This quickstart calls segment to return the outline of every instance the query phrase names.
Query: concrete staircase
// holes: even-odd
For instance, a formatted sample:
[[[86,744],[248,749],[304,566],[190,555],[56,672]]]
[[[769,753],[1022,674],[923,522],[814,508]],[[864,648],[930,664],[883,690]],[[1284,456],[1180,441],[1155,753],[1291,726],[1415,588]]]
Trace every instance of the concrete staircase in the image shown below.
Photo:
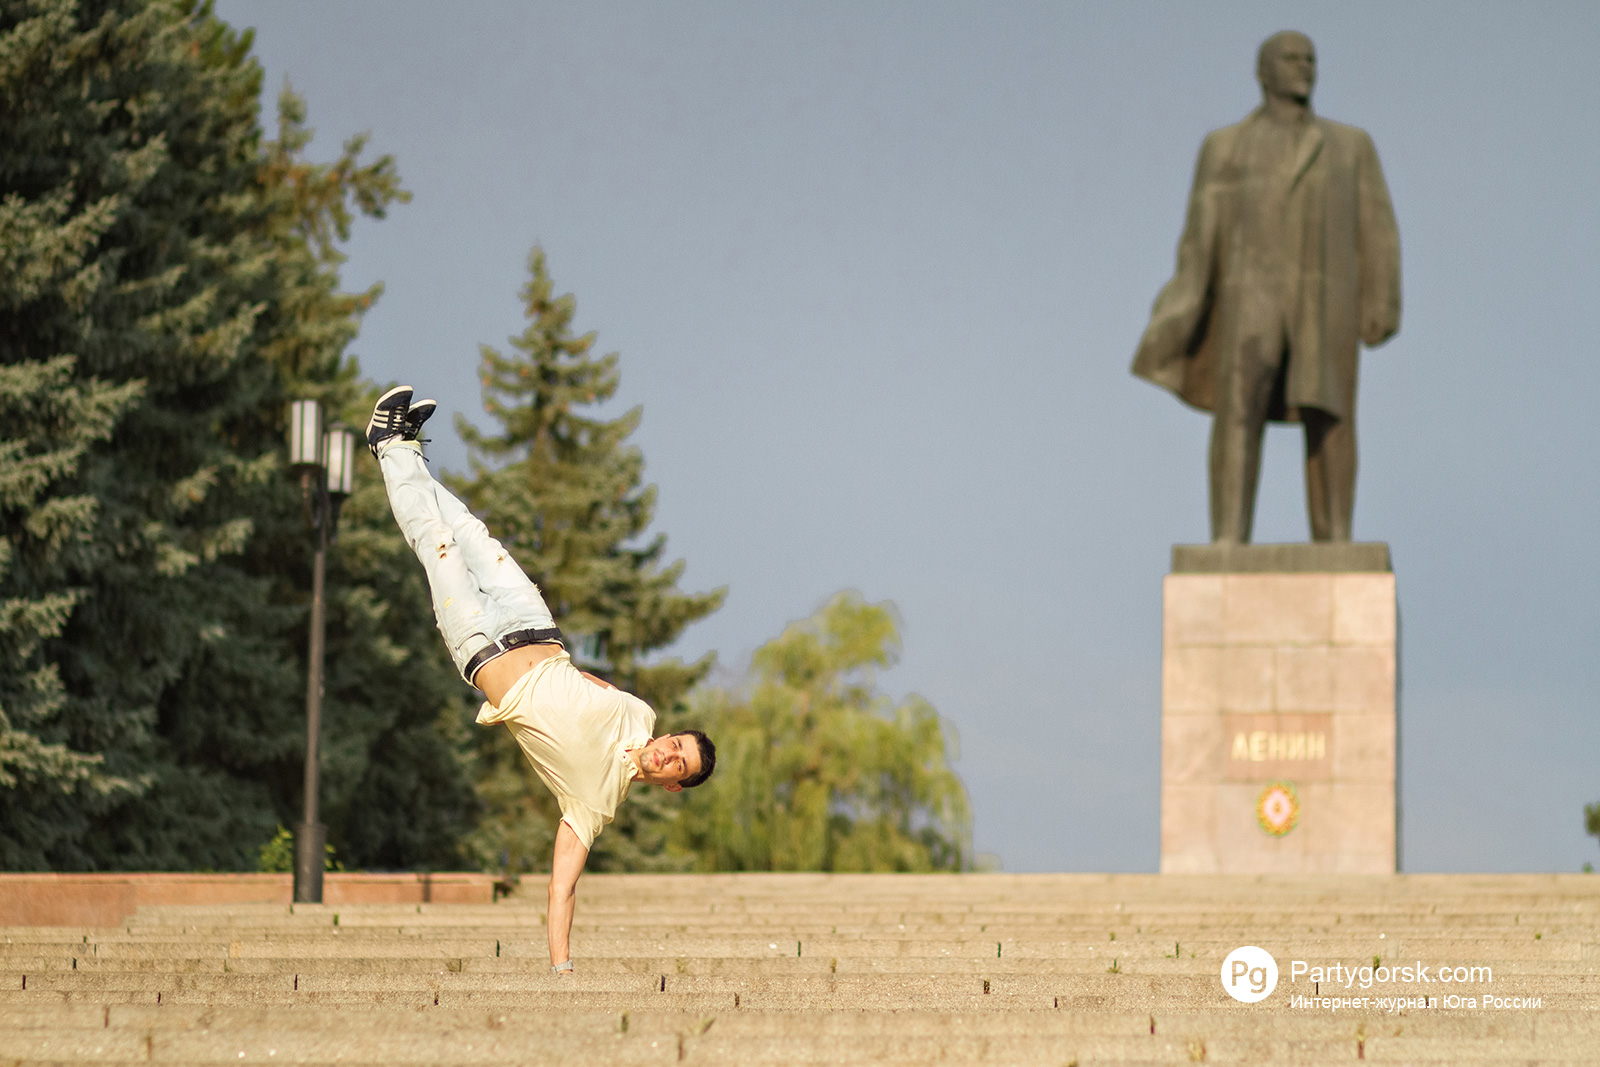
[[[1350,1062],[1600,1064],[1600,876],[1196,876],[1098,875],[830,876],[820,875],[588,876],[581,882],[572,978],[548,976],[540,882],[495,905],[234,906],[142,909],[120,929],[0,928],[0,1065],[63,1063],[486,1063],[987,1063],[1006,1064]],[[1243,944],[1266,948],[1281,969],[1276,991],[1256,1005],[1231,1000],[1218,977],[1224,956]],[[1423,964],[1430,981],[1335,984],[1292,965],[1355,968]],[[1441,982],[1439,967],[1490,968],[1459,982]]]

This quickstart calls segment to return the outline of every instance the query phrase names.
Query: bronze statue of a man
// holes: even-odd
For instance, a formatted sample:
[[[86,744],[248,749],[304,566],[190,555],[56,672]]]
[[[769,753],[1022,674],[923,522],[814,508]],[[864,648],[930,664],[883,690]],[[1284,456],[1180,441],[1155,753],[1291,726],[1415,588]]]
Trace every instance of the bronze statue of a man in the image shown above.
[[[1214,412],[1209,458],[1211,532],[1214,543],[1249,543],[1265,421],[1299,421],[1304,425],[1308,508],[1313,541],[1350,540],[1356,469],[1355,417],[1359,344],[1376,347],[1398,332],[1400,307],[1399,239],[1393,212],[1373,141],[1365,131],[1314,116],[1310,102],[1316,71],[1313,43],[1300,32],[1282,32],[1262,43],[1256,67],[1264,102],[1242,122],[1209,133],[1199,154],[1174,276],[1159,294],[1132,367],[1134,373],[1168,389],[1196,408]]]

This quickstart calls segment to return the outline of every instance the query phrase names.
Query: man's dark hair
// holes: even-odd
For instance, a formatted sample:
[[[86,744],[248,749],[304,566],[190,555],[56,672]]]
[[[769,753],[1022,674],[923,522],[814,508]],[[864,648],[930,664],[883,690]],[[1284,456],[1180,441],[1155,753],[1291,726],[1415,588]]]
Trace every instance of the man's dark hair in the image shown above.
[[[692,788],[701,784],[709,778],[715,766],[716,758],[715,744],[700,730],[679,731],[679,736],[689,736],[695,739],[701,759],[701,768],[699,772],[679,782],[681,788]]]

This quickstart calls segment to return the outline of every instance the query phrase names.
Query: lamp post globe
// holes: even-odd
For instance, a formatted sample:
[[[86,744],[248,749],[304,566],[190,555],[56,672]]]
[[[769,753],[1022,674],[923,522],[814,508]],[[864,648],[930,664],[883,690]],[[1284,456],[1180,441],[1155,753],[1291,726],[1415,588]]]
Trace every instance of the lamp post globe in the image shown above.
[[[315,400],[296,400],[289,405],[288,453],[291,470],[298,474],[305,472],[312,472],[323,465],[324,432],[321,404]]]
[[[324,451],[326,458],[327,490],[330,496],[337,499],[347,498],[353,491],[353,479],[356,451],[356,435],[354,431],[337,423],[329,427],[324,437]]]

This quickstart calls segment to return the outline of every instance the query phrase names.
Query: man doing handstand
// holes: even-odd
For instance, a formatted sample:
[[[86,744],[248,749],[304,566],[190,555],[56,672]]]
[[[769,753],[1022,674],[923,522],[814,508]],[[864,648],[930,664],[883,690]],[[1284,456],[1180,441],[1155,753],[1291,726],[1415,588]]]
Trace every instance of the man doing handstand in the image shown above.
[[[426,570],[438,627],[461,676],[487,698],[476,718],[479,724],[505,723],[563,812],[554,843],[547,926],[552,972],[561,975],[572,971],[569,947],[577,883],[594,840],[636,781],[675,792],[705,782],[715,766],[715,747],[699,730],[652,737],[656,715],[644,701],[574,667],[544,599],[509,554],[469,509],[429,474],[417,436],[437,405],[432,399],[413,402],[411,387],[389,389],[379,400],[367,428],[368,443],[379,462],[395,519]]]

